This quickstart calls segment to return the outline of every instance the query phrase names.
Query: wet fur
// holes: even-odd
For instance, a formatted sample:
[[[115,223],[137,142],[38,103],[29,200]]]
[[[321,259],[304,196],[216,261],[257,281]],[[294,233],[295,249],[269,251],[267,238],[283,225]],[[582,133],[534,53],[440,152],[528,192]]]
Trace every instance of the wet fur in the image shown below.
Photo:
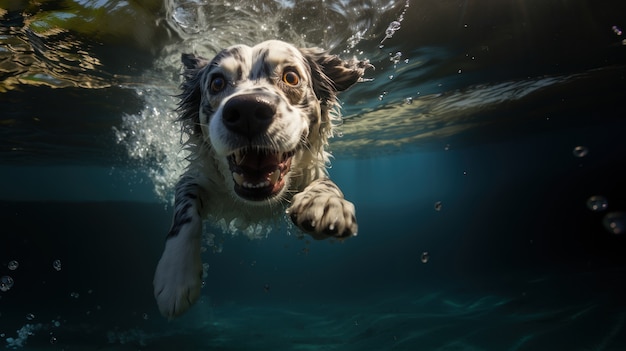
[[[355,60],[345,61],[320,49],[299,49],[280,41],[268,41],[251,48],[246,46],[234,46],[223,51],[210,61],[194,55],[186,54],[181,57],[185,68],[178,111],[180,121],[189,138],[185,146],[190,152],[188,168],[176,186],[173,224],[168,234],[163,254],[157,266],[154,281],[155,296],[162,314],[170,318],[183,314],[200,296],[202,269],[200,243],[203,218],[224,219],[227,223],[235,219],[244,227],[269,218],[279,218],[287,205],[287,211],[295,224],[316,239],[331,237],[345,238],[356,234],[357,228],[354,205],[343,198],[343,193],[328,177],[329,154],[325,149],[332,134],[334,121],[339,118],[336,94],[350,87],[360,79],[368,66],[367,62]],[[242,138],[223,127],[222,115],[227,100],[244,93],[248,94],[257,92],[265,98],[276,102],[278,115],[265,132],[253,142],[279,149],[292,147],[296,150],[291,162],[291,167],[285,178],[284,190],[277,196],[261,201],[251,201],[240,198],[233,190],[234,183],[225,157]],[[303,83],[297,87],[285,86],[275,75],[286,67],[299,71]],[[208,93],[210,80],[218,71],[229,77],[229,85],[222,94]]]

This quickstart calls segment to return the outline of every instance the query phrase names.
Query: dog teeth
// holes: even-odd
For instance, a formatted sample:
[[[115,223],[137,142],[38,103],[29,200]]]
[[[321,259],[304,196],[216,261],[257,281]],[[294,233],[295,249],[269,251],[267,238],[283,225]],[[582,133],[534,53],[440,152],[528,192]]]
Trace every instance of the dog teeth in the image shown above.
[[[245,181],[240,185],[244,188],[253,189],[268,187],[270,184],[270,182],[266,180],[259,183],[255,184],[249,182],[245,182]]]
[[[253,183],[246,181],[243,175],[236,172],[232,172],[232,177],[236,184],[244,188],[253,189],[267,187],[278,182],[281,178],[281,173],[279,169],[277,169],[269,175],[269,179],[262,181],[258,183]]]
[[[277,169],[272,173],[270,174],[269,179],[272,184],[274,184],[278,182],[280,178],[281,174],[280,170],[278,169]]]
[[[243,161],[244,154],[242,150],[241,149],[234,152],[235,163],[238,165]]]
[[[267,187],[276,182],[275,179],[280,176],[280,171],[277,170],[278,176],[275,175],[276,172],[273,172],[270,176],[270,180],[265,180],[258,183],[252,183],[245,180],[243,175],[235,172],[232,173],[232,177],[236,184],[244,188],[253,189]]]
[[[244,182],[244,176],[241,174],[234,172],[232,174],[233,179],[239,186],[243,186]]]

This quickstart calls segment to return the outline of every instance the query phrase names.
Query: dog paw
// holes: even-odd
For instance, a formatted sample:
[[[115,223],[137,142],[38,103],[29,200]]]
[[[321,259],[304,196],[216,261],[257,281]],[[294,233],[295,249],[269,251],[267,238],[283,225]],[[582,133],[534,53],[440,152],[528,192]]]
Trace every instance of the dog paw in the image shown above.
[[[185,312],[197,301],[200,296],[202,284],[202,266],[200,254],[200,244],[182,242],[183,238],[174,237],[167,240],[165,249],[156,269],[154,280],[154,294],[161,314],[170,319],[179,316]]]
[[[346,238],[357,234],[357,224],[355,214],[355,208],[353,204],[342,197],[338,196],[333,193],[326,193],[306,192],[307,191],[294,195],[291,206],[286,210],[292,221],[302,230],[308,233],[315,239],[324,239],[328,237]]]

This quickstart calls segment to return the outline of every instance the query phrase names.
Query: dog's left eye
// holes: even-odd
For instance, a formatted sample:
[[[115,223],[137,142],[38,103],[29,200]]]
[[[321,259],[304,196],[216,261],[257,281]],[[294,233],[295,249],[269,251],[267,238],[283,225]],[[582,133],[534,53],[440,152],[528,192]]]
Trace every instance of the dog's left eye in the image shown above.
[[[299,76],[296,72],[288,70],[290,71],[285,71],[282,78],[283,82],[291,86],[295,86],[299,84],[300,80]]]
[[[219,76],[215,76],[211,81],[210,85],[210,89],[211,93],[217,93],[223,90],[226,86],[226,81],[223,77]]]

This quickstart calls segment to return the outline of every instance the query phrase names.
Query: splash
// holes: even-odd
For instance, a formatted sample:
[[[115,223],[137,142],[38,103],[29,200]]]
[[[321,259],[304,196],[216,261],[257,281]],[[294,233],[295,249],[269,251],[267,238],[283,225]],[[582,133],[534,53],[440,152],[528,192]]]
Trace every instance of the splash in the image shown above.
[[[128,157],[138,164],[147,174],[154,183],[154,191],[160,200],[169,203],[173,203],[173,187],[184,170],[188,153],[181,146],[186,140],[186,134],[182,133],[181,126],[176,120],[174,109],[176,102],[172,91],[154,86],[153,88],[137,89],[137,94],[144,98],[146,106],[139,114],[123,115],[123,122],[121,127],[114,127],[114,132],[118,143],[125,145],[128,153]]]
[[[266,1],[249,3],[213,2],[198,0],[168,0],[166,4],[166,16],[163,21],[183,40],[164,47],[161,56],[155,60],[153,69],[141,80],[148,83],[134,89],[146,104],[140,113],[123,116],[122,124],[114,128],[117,143],[125,146],[128,157],[146,173],[154,184],[154,191],[159,200],[168,203],[173,203],[173,187],[185,168],[187,153],[182,147],[186,137],[176,119],[176,87],[181,81],[172,80],[164,81],[163,77],[180,77],[181,70],[180,57],[181,52],[194,52],[205,57],[212,57],[223,48],[236,44],[252,45],[268,39],[280,39],[302,46],[319,46],[331,50],[343,45],[350,49],[362,40],[374,38],[377,20],[388,12],[397,12],[398,4],[381,1],[318,1],[308,0],[289,2]],[[267,231],[259,228],[246,228],[250,236],[263,237]],[[232,229],[240,226],[237,222],[225,223],[224,227]],[[408,5],[407,1],[401,16],[400,21]],[[372,32],[370,38],[365,34]],[[343,54],[351,52],[344,49]]]

